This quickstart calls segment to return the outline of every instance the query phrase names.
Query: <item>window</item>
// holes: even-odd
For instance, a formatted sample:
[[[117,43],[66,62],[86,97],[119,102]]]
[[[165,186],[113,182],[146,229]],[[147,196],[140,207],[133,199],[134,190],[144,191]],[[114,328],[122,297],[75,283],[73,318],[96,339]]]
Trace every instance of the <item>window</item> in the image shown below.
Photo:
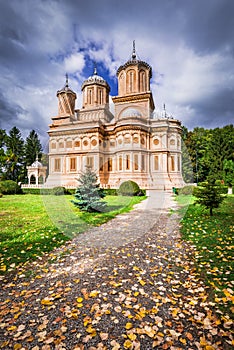
[[[100,157],[100,166],[99,164],[100,171],[103,171],[103,157]]]
[[[56,158],[54,161],[54,171],[60,171],[61,169],[61,159],[60,158]]]
[[[119,156],[119,171],[122,171],[123,164],[122,160],[122,156]]]
[[[134,170],[138,170],[139,169],[138,160],[138,154],[135,154],[134,157]]]
[[[59,148],[64,148],[64,142],[59,142]]]
[[[171,171],[175,171],[175,160],[174,156],[171,156]]]
[[[94,160],[93,157],[86,157],[86,166],[91,167],[89,168],[93,168],[94,164]]]
[[[141,160],[141,167],[144,172],[145,169],[145,155],[142,155]]]
[[[98,94],[98,102],[99,104],[103,104],[103,93],[102,89],[99,89]]]
[[[146,91],[146,80],[145,73],[146,72],[142,71],[140,73],[140,90],[141,92]]]
[[[88,104],[92,104],[92,89],[89,89],[88,92]]]
[[[177,168],[179,172],[181,168],[180,160],[180,156],[178,156],[177,161]]]
[[[76,163],[77,159],[75,158],[70,158],[70,171],[76,171]]]
[[[130,155],[126,155],[126,170],[130,170]]]
[[[154,156],[154,170],[159,170],[159,157],[158,156]]]
[[[112,170],[112,158],[108,158],[108,171],[111,172]]]
[[[53,142],[51,144],[51,149],[56,149],[56,144],[57,143]]]
[[[80,141],[75,141],[75,147],[80,147]]]

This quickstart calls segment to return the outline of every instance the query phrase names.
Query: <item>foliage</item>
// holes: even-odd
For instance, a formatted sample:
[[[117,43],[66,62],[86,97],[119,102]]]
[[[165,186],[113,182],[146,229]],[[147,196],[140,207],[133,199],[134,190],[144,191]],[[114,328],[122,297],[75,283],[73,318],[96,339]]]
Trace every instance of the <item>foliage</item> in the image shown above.
[[[78,180],[80,183],[80,187],[77,188],[75,195],[75,199],[73,202],[73,204],[83,211],[92,212],[99,212],[104,211],[106,206],[106,202],[100,200],[105,197],[104,191],[100,187],[97,183],[97,175],[90,167],[86,167],[86,171],[81,174]]]
[[[40,160],[42,156],[42,146],[39,139],[38,134],[34,131],[36,130],[32,130],[29,134],[30,135],[26,138],[25,145],[25,162],[27,166],[31,165],[37,158]]]
[[[231,314],[231,311],[233,307],[231,300],[228,296],[228,290],[233,289],[232,282],[233,258],[233,236],[234,228],[233,224],[234,204],[234,196],[232,195],[226,197],[221,207],[216,211],[216,215],[212,217],[208,215],[204,215],[202,207],[198,206],[190,205],[181,222],[182,226],[181,231],[184,239],[191,241],[195,249],[196,266],[200,273],[206,277],[206,281],[211,288],[215,290],[215,300],[219,305],[223,307],[226,312]]]
[[[14,194],[18,194],[22,193],[21,187],[15,182],[11,180],[3,180],[5,181],[0,181],[0,193],[5,194],[9,194],[7,195]]]
[[[66,194],[66,188],[61,186],[56,186],[58,187],[54,187],[51,191],[51,194],[55,195],[59,196],[57,195],[62,195]]]
[[[12,180],[18,182],[23,180],[24,174],[24,170],[23,166],[24,162],[24,141],[21,135],[20,131],[17,127],[13,127],[10,131],[8,136],[7,134],[5,143],[6,147],[6,159],[4,177],[5,179]]]
[[[230,187],[234,187],[234,162],[233,160],[229,160],[225,159],[223,163],[223,169],[224,173],[223,177],[226,184]]]
[[[182,195],[192,195],[194,191],[195,186],[191,185],[187,185],[181,188],[180,188],[175,189],[177,190],[177,194]]]
[[[194,194],[197,199],[195,200],[195,204],[199,204],[203,206],[207,209],[209,209],[210,215],[211,217],[213,214],[213,210],[214,208],[218,208],[224,199],[225,198],[223,194],[224,190],[223,191],[223,186],[219,183],[215,182],[215,180],[213,177],[209,177],[207,182],[202,183],[199,187],[194,188]]]
[[[190,155],[189,150],[186,145],[185,141],[188,137],[188,132],[187,128],[183,126],[182,129],[182,143],[181,147],[182,155],[182,176],[185,183],[194,183],[194,176],[192,162]]]
[[[227,125],[222,128],[208,129],[197,127],[190,131],[188,131],[184,126],[182,136],[184,142],[184,146],[182,143],[182,167],[184,179],[187,183],[191,181],[191,177],[189,163],[189,158],[190,158],[193,171],[193,176],[196,182],[202,182],[206,181],[208,176],[212,174],[216,174],[216,179],[223,180],[224,161],[225,159],[234,161],[234,130],[233,125]]]
[[[140,195],[141,193],[141,191],[137,183],[131,180],[130,180],[123,182],[120,186],[118,190],[118,194],[125,196],[131,196]]]
[[[21,135],[20,131],[17,127],[13,127],[8,134],[2,129],[0,129],[0,178],[7,180],[11,180],[24,183],[27,183],[27,170],[26,166],[31,164],[36,160],[37,154],[40,160],[42,153],[42,147],[37,134],[34,130],[31,131],[25,142]],[[46,156],[43,157],[46,159]]]

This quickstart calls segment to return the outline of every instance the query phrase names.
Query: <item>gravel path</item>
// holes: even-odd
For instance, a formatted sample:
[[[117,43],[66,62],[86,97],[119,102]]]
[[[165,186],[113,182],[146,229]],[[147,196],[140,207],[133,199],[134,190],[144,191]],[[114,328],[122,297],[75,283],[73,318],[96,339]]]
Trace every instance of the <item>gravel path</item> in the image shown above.
[[[181,240],[179,232],[179,219],[177,215],[169,213],[169,209],[175,206],[170,194],[151,193],[151,198],[137,206],[132,212],[118,216],[107,223],[78,236],[43,259],[34,263],[11,281],[3,280],[0,301],[0,349],[31,349],[36,350],[65,349],[69,350],[88,349],[114,349],[201,349],[212,350],[233,349],[229,321],[222,317],[218,317],[219,311],[209,297],[209,291],[195,269],[193,258],[193,248]]]

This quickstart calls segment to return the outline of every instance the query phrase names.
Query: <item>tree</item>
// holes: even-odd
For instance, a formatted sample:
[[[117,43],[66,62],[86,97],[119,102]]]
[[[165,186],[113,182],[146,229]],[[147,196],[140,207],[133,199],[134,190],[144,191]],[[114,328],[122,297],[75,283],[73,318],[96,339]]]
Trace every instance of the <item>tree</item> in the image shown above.
[[[0,178],[2,178],[3,174],[4,174],[6,158],[5,149],[4,150],[6,138],[6,134],[5,130],[1,129],[0,130]]]
[[[20,131],[17,127],[13,127],[9,132],[9,135],[6,136],[6,142],[5,140],[6,150],[6,159],[5,172],[4,177],[8,180],[12,180],[17,182],[23,178],[23,174],[24,152],[24,141],[21,135]]]
[[[90,167],[86,167],[86,171],[81,173],[81,175],[79,179],[80,185],[76,190],[75,197],[76,200],[72,201],[75,206],[84,211],[91,212],[100,212],[104,210],[106,206],[106,202],[100,200],[105,196],[103,191],[97,183],[97,177],[96,172],[92,171]]]
[[[202,183],[199,187],[195,188],[194,193],[194,194],[197,199],[195,200],[195,204],[199,204],[203,206],[207,209],[209,209],[210,215],[211,216],[213,216],[213,210],[214,208],[218,208],[223,201],[225,197],[222,193],[223,193],[223,186],[217,182],[214,178],[210,176],[207,182]]]
[[[30,165],[36,160],[37,156],[39,160],[41,159],[42,155],[42,146],[39,139],[38,134],[34,131],[36,130],[32,130],[29,135],[26,139],[25,146],[25,161],[26,165]]]
[[[234,161],[225,159],[223,165],[224,174],[224,178],[225,184],[226,184],[230,187],[234,186]]]

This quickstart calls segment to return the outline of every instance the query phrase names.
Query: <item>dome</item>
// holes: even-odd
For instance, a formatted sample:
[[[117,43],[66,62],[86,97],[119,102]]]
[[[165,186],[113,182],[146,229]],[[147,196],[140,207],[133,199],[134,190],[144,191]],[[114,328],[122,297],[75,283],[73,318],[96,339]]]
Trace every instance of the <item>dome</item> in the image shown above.
[[[150,65],[144,61],[141,60],[137,58],[136,52],[135,49],[135,41],[133,41],[133,49],[132,54],[129,60],[124,64],[119,67],[117,71],[117,76],[118,76],[120,72],[130,66],[137,65],[138,67],[142,67],[142,66],[148,70],[149,70],[149,76],[151,79],[152,75],[152,69]]]
[[[98,84],[105,85],[110,91],[110,88],[108,84],[103,77],[102,77],[97,74],[97,70],[98,69],[94,68],[94,72],[93,75],[92,75],[85,80],[82,86],[82,91],[83,89],[86,85]]]
[[[42,163],[37,160],[36,161],[32,163],[31,167],[37,168],[42,167],[43,167]]]
[[[138,109],[129,107],[130,108],[126,108],[125,110],[121,112],[120,116],[123,117],[142,117],[142,115],[140,111]]]

